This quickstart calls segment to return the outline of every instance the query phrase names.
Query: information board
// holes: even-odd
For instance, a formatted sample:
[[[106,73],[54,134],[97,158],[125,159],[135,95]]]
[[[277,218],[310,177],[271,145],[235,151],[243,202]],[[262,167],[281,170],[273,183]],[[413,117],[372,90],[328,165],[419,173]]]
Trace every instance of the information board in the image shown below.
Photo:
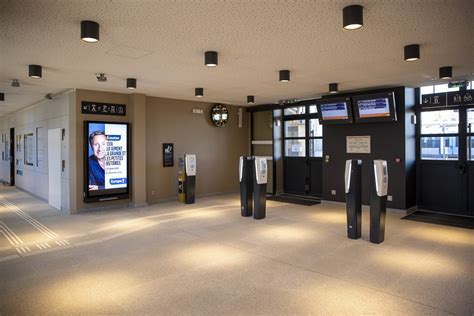
[[[383,117],[390,117],[390,107],[388,98],[377,98],[373,99],[361,100],[357,101],[357,104],[360,118]]]
[[[371,152],[371,136],[347,136],[346,139],[346,153],[351,154],[355,153],[370,154]]]

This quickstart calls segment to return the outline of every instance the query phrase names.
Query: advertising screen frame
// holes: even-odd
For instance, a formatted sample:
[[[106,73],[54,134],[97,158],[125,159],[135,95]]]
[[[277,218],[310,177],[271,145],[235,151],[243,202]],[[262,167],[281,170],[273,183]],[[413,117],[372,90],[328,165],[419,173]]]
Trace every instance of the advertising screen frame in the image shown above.
[[[131,181],[130,177],[131,157],[130,151],[131,145],[131,140],[130,136],[131,134],[130,123],[126,122],[95,121],[88,120],[83,122],[83,138],[84,142],[83,147],[84,171],[83,178],[84,202],[89,203],[109,201],[129,198]],[[127,170],[126,174],[127,180],[127,184],[126,188],[112,189],[92,191],[89,191],[89,162],[88,164],[89,156],[89,124],[97,124],[122,125],[126,126],[127,144],[126,148],[127,154]]]
[[[397,122],[396,106],[395,101],[395,96],[394,92],[383,92],[381,93],[370,94],[354,96],[353,95],[352,99],[354,106],[354,114],[355,122],[358,123],[386,122]],[[358,101],[377,99],[381,98],[387,98],[389,102],[389,116],[377,116],[362,118],[360,117]]]
[[[352,124],[354,121],[353,117],[352,104],[350,97],[344,97],[342,98],[324,98],[316,100],[316,104],[318,112],[319,121],[321,125],[329,125],[348,124]],[[321,107],[322,105],[336,103],[342,103],[340,102],[346,103],[348,118],[346,119],[324,119],[322,114]]]

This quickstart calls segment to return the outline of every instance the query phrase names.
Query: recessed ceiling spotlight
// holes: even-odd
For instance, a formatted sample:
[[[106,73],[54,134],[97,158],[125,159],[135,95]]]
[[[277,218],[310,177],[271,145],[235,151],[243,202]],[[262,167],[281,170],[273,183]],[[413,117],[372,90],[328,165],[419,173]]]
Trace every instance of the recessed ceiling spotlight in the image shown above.
[[[88,43],[95,43],[99,41],[99,25],[97,22],[85,20],[86,21],[81,21],[81,40]]]
[[[38,65],[35,65],[31,64],[30,66],[29,64],[29,77],[32,78],[37,79],[42,78],[42,66]]]
[[[202,88],[195,88],[195,96],[198,97],[203,97],[204,93],[204,89]]]
[[[451,79],[452,77],[452,66],[444,66],[439,68],[439,78],[442,79]]]
[[[363,25],[363,7],[359,5],[349,5],[351,6],[346,6],[343,10],[343,28],[347,30],[354,30],[362,27]]]
[[[333,94],[338,93],[338,83],[330,83],[329,86],[329,93]]]
[[[290,80],[290,71],[288,70],[280,70],[279,73],[279,81],[282,82],[289,82]]]
[[[96,78],[98,82],[107,82],[107,76],[103,73],[96,73]]]
[[[136,89],[137,87],[137,79],[135,78],[127,78],[126,81],[126,85],[127,89]]]
[[[215,51],[206,51],[205,54],[205,66],[210,67],[216,67],[218,64],[218,53]]]
[[[5,101],[5,94],[4,93],[0,93],[0,101]]]
[[[407,61],[414,61],[420,59],[420,45],[418,44],[412,44],[404,47],[404,60]]]
[[[251,95],[247,96],[247,103],[250,104],[254,104],[255,102],[255,96]]]

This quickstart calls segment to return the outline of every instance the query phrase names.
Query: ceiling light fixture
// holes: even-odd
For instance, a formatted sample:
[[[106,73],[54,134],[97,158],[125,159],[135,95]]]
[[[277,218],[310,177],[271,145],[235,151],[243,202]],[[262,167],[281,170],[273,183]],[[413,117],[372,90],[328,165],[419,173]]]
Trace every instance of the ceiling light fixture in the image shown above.
[[[98,82],[107,82],[107,78],[106,74],[102,73],[96,73],[96,78]]]
[[[29,65],[29,77],[32,78],[37,79],[42,78],[42,66],[38,65]]]
[[[410,61],[414,61],[420,59],[420,45],[418,44],[412,44],[404,47],[404,60],[409,62]]]
[[[329,93],[333,94],[338,93],[338,83],[330,83],[329,86]]]
[[[81,21],[81,40],[88,43],[95,43],[99,41],[99,25],[97,22],[85,20],[86,21]]]
[[[198,97],[203,97],[204,95],[204,89],[202,88],[195,88],[195,96]]]
[[[452,66],[444,66],[439,68],[439,78],[442,79],[451,79],[452,77]]]
[[[5,101],[5,94],[4,93],[0,93],[0,101]]]
[[[210,67],[216,67],[218,64],[218,53],[215,51],[206,51],[205,54],[205,66]]]
[[[18,79],[13,79],[11,85],[11,86],[16,88],[20,87],[20,83]]]
[[[255,102],[255,96],[251,95],[247,96],[247,103],[250,104],[254,104]]]
[[[135,78],[127,78],[126,81],[126,85],[127,89],[136,89],[137,87],[137,79]]]
[[[353,30],[361,28],[363,25],[363,7],[359,5],[349,5],[351,6],[346,6],[343,10],[343,28],[347,30]]]
[[[279,73],[279,81],[282,82],[289,82],[290,80],[290,71],[288,70],[280,70]]]

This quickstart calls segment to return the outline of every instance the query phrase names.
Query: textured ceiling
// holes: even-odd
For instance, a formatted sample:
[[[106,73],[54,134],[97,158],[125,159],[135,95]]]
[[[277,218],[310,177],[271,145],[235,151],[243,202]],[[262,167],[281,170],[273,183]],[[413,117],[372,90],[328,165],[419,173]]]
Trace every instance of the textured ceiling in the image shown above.
[[[340,91],[392,85],[404,85],[415,86],[433,83],[440,66],[452,65],[455,78],[473,79],[474,69],[474,0],[406,0],[348,1],[260,0],[220,1],[190,0],[186,1],[90,0],[73,1],[59,0],[0,0],[1,92],[7,92],[6,100],[0,107],[0,117],[40,99],[47,93],[54,93],[70,88],[78,88],[130,93],[125,87],[125,77],[138,78],[138,93],[162,97],[195,100],[194,87],[205,87],[205,96],[201,101],[220,102],[245,105],[246,95],[255,95],[257,103],[272,103],[282,99],[315,97],[326,93],[330,82],[338,82]],[[342,29],[342,8],[353,3],[364,5],[364,27],[355,31],[347,31]],[[95,44],[80,42],[80,20],[93,20],[100,23],[100,42]],[[403,61],[403,46],[413,43],[421,44],[421,60],[409,63]],[[213,69],[203,66],[203,53],[208,50],[219,51],[219,66]],[[43,79],[37,80],[28,78],[27,64],[43,64]],[[287,84],[277,82],[279,69],[291,69],[291,82]],[[9,81],[15,78],[31,86],[23,85],[21,89],[10,88]],[[107,73],[109,81],[105,83],[97,82],[94,74],[98,72]]]

